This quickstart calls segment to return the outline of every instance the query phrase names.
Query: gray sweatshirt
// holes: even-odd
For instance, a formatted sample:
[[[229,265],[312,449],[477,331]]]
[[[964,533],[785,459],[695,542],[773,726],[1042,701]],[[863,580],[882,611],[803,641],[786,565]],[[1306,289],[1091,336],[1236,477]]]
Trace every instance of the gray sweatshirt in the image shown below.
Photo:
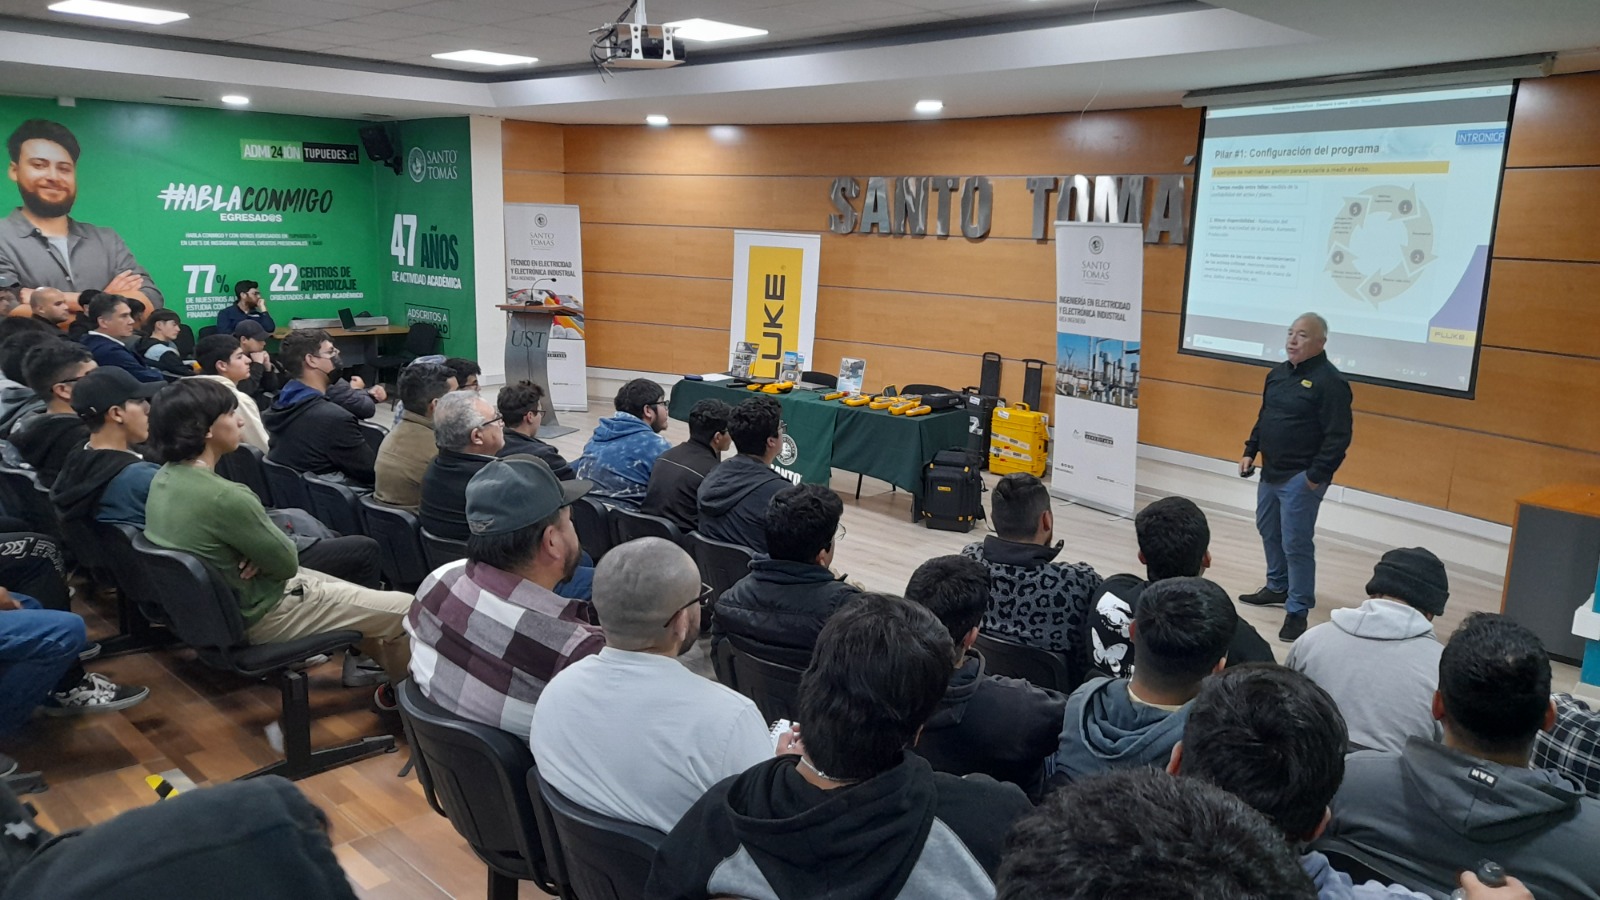
[[[1330,622],[1311,628],[1293,644],[1284,665],[1309,676],[1333,697],[1348,725],[1350,742],[1360,748],[1400,751],[1409,736],[1438,741],[1440,734],[1431,712],[1432,698],[1437,688],[1439,661],[1442,649],[1429,620],[1419,611],[1399,601],[1373,597],[1355,609],[1334,610]]]

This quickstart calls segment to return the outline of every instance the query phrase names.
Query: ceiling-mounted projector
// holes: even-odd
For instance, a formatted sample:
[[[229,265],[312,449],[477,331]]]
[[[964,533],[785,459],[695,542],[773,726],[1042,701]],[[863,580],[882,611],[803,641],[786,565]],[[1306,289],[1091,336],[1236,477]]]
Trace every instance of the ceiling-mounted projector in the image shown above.
[[[676,28],[672,26],[647,24],[644,0],[638,0],[619,16],[619,21],[606,24],[590,32],[596,36],[590,57],[603,72],[611,68],[640,69],[656,69],[676,66],[685,62],[686,54],[682,41],[676,37]],[[635,14],[633,21],[624,21],[630,12]]]

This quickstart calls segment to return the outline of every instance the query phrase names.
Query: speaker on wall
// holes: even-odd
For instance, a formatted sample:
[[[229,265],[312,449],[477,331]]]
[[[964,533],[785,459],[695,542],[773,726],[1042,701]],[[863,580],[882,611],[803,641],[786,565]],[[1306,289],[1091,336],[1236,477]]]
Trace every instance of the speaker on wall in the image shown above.
[[[395,142],[385,125],[367,125],[359,129],[360,139],[370,160],[385,164],[398,174],[402,171],[402,161]]]

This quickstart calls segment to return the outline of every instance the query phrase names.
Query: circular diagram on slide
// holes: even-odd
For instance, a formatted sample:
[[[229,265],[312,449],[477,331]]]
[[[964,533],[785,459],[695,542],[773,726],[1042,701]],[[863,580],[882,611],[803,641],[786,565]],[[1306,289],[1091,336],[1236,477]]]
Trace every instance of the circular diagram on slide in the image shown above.
[[[1341,290],[1353,298],[1373,304],[1374,309],[1406,292],[1436,258],[1433,252],[1434,232],[1430,215],[1413,187],[1381,184],[1346,198],[1334,219],[1329,235],[1326,271]]]

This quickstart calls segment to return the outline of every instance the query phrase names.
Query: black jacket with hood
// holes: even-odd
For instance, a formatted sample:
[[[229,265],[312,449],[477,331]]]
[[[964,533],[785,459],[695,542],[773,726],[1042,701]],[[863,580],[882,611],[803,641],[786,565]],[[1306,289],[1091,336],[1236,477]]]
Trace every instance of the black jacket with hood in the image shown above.
[[[961,776],[977,772],[1019,786],[1033,798],[1042,795],[1047,760],[1057,751],[1066,700],[1062,694],[1032,685],[1027,681],[986,673],[984,657],[977,650],[969,650],[962,664],[952,676],[941,704],[925,725],[914,752],[928,760],[935,770]]]
[[[802,669],[809,665],[817,638],[829,617],[846,601],[861,591],[823,566],[759,556],[750,563],[750,574],[730,587],[714,603],[711,629],[713,649],[724,639],[730,639],[737,648],[767,660]]]
[[[1524,882],[1534,897],[1590,900],[1600,896],[1600,801],[1584,797],[1581,787],[1567,777],[1552,771],[1507,767],[1413,736],[1402,753],[1364,750],[1347,756],[1345,777],[1331,805],[1332,818],[1316,850],[1351,847],[1379,861],[1407,887],[1428,887],[1448,894],[1460,871],[1473,869],[1481,858],[1492,860]]]
[[[143,461],[136,453],[85,448],[71,456],[51,490],[51,498],[64,519],[79,519],[92,522],[97,516],[102,497],[110,483],[127,468]]]
[[[369,487],[375,483],[375,452],[364,435],[355,415],[301,382],[295,380],[289,382],[279,394],[271,407],[262,413],[262,421],[271,438],[268,459],[299,471],[322,475],[341,474],[351,483]]]
[[[1133,574],[1124,573],[1108,577],[1095,592],[1089,614],[1088,640],[1084,642],[1087,671],[1115,678],[1131,676],[1135,656],[1130,627],[1138,608],[1138,602],[1150,582]],[[1252,662],[1277,662],[1269,643],[1243,617],[1239,617],[1227,654],[1227,667]]]
[[[37,472],[40,482],[47,487],[51,487],[69,457],[82,449],[90,438],[87,427],[79,416],[69,413],[46,413],[25,420],[11,432],[10,441],[22,456]]]
[[[697,530],[707,538],[748,547],[760,553],[766,553],[765,525],[766,511],[772,496],[792,484],[756,457],[741,454],[720,463],[701,483],[697,495],[699,517]]]
[[[532,455],[544,461],[558,480],[567,481],[575,479],[576,475],[570,464],[553,445],[510,429],[505,429],[505,446],[497,455],[500,459],[516,455]]]
[[[643,895],[649,900],[695,900],[717,896],[797,900],[826,897],[830,900],[963,900],[994,896],[993,876],[998,867],[1005,838],[1013,823],[1033,810],[1020,789],[978,775],[965,779],[932,771],[927,762],[908,752],[900,764],[860,784],[824,791],[807,783],[796,770],[798,756],[784,756],[755,766],[712,787],[680,820],[658,852]]]

